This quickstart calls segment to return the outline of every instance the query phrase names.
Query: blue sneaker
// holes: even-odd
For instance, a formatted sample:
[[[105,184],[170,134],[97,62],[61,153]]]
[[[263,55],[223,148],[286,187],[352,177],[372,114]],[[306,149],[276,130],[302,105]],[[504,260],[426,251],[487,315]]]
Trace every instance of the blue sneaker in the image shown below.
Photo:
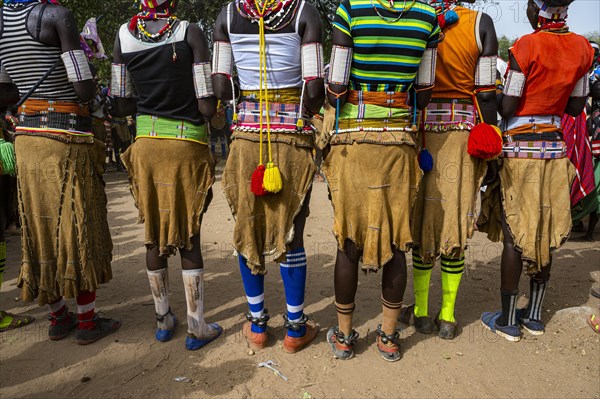
[[[501,310],[496,312],[484,312],[481,317],[481,322],[487,329],[496,334],[512,342],[516,342],[520,341],[521,337],[521,332],[517,326],[498,326],[497,321],[502,314]]]
[[[214,330],[216,330],[216,334],[211,337],[205,339],[201,339],[197,338],[192,334],[187,335],[185,345],[186,345],[186,349],[191,350],[197,350],[218,338],[221,334],[223,330],[217,323],[210,323],[209,326]]]
[[[545,331],[545,327],[542,321],[527,318],[527,308],[516,309],[516,318],[518,323],[526,330],[531,334],[539,336],[539,335],[543,335]]]

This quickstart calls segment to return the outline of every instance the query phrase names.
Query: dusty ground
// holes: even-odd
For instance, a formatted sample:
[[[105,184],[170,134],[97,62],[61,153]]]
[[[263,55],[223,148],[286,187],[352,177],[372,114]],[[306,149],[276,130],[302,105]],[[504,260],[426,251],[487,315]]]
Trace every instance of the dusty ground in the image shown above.
[[[468,253],[468,273],[464,276],[457,306],[457,318],[463,332],[452,342],[415,333],[413,327],[406,328],[402,335],[403,359],[393,365],[384,361],[377,354],[374,331],[380,319],[380,274],[361,276],[357,300],[356,327],[361,335],[353,361],[334,360],[325,339],[325,331],[337,321],[333,304],[333,267],[335,244],[331,233],[332,213],[324,183],[315,183],[305,238],[309,268],[306,310],[323,328],[314,345],[295,355],[285,354],[281,347],[284,332],[280,315],[285,308],[283,289],[276,265],[272,263],[266,285],[266,303],[272,314],[271,333],[275,338],[266,350],[250,355],[240,330],[246,308],[236,260],[229,244],[233,226],[229,209],[218,184],[203,226],[203,249],[207,273],[205,300],[208,320],[218,322],[225,328],[224,336],[196,353],[184,349],[185,324],[180,323],[173,340],[165,345],[154,340],[154,309],[145,273],[142,226],[136,224],[137,214],[123,174],[106,175],[109,203],[109,219],[115,244],[112,282],[99,290],[97,305],[100,310],[123,321],[123,326],[117,334],[87,347],[77,346],[71,338],[58,342],[47,341],[46,309],[17,301],[18,291],[15,285],[19,267],[20,246],[18,237],[9,237],[7,270],[0,298],[0,308],[14,312],[28,312],[38,319],[32,326],[0,335],[0,397],[95,397],[287,397],[291,398],[364,397],[600,397],[600,337],[589,328],[582,315],[560,309],[587,306],[598,312],[598,300],[589,296],[589,288],[600,280],[600,243],[568,242],[556,255],[544,316],[547,323],[547,334],[537,338],[526,334],[520,343],[511,343],[486,331],[479,323],[480,312],[499,308],[499,245],[490,243],[482,234],[476,233]],[[171,306],[181,322],[185,320],[185,304],[178,259],[171,260]],[[432,278],[430,309],[435,313],[439,308],[440,294],[439,267]],[[257,368],[258,362],[274,359],[290,381],[285,382],[268,370]],[[521,279],[521,293],[528,293],[528,279]],[[413,292],[409,286],[405,299],[409,302]],[[186,377],[185,382],[176,382],[175,377]]]

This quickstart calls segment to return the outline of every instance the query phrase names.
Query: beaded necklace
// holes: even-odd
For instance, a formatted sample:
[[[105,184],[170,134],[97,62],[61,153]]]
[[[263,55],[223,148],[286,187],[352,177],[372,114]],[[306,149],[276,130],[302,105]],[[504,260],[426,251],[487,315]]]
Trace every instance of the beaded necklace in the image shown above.
[[[155,41],[160,38],[166,34],[168,38],[171,36],[175,22],[177,21],[177,17],[169,15],[167,17],[165,14],[166,18],[166,22],[164,26],[156,33],[151,33],[146,30],[146,20],[151,18],[137,18],[138,38],[143,39]],[[154,15],[151,19],[155,20],[162,19],[165,18],[159,15]]]
[[[296,13],[300,2],[299,0],[265,0],[265,3],[260,4],[257,0],[237,0],[236,5],[237,9],[241,16],[249,20],[254,23],[258,23],[262,17],[264,21],[264,29],[271,31],[277,31],[282,29],[289,25],[292,21],[293,17]]]
[[[410,10],[414,4],[415,4],[416,0],[412,0],[412,2],[407,8],[406,4],[406,0],[403,0],[403,5],[401,11],[394,8],[394,0],[389,0],[389,5],[385,4],[381,0],[377,0],[378,4],[387,11],[391,13],[399,13],[397,17],[387,17],[381,14],[376,6],[372,0],[371,1],[371,5],[375,11],[379,18],[388,23],[394,23],[400,20],[406,11]]]
[[[569,29],[564,20],[553,20],[547,19],[543,17],[538,17],[538,28],[533,32],[535,33],[543,31],[547,32],[558,33],[568,33]]]

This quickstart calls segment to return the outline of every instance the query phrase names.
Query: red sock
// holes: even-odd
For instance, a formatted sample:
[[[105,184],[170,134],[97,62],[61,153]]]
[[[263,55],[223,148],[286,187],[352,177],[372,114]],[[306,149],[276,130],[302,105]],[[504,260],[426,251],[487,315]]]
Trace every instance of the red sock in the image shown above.
[[[79,322],[78,329],[94,329],[95,327],[94,317],[95,313],[95,300],[96,296],[95,292],[85,291],[87,292],[81,292],[77,297],[78,318]]]
[[[60,322],[56,319],[58,319],[64,315],[67,310],[67,308],[64,300],[62,298],[57,301],[52,303],[49,303],[48,306],[50,312],[51,320],[51,324],[54,325]],[[67,319],[63,319],[62,321],[63,321]]]

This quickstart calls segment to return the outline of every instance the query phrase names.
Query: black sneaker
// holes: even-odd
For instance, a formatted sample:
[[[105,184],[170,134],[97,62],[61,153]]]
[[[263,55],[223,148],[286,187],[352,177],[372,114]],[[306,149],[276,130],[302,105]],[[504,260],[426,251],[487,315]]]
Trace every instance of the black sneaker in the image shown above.
[[[50,320],[51,324],[48,331],[48,335],[50,340],[56,341],[60,340],[64,338],[74,329],[78,326],[78,319],[76,314],[72,312],[65,311],[62,315],[56,317],[51,315],[47,318]]]
[[[97,315],[96,314],[93,320],[95,325],[94,329],[78,329],[75,335],[75,340],[77,344],[82,345],[87,345],[97,341],[113,333],[119,329],[121,325],[120,321],[106,318],[102,318]]]

